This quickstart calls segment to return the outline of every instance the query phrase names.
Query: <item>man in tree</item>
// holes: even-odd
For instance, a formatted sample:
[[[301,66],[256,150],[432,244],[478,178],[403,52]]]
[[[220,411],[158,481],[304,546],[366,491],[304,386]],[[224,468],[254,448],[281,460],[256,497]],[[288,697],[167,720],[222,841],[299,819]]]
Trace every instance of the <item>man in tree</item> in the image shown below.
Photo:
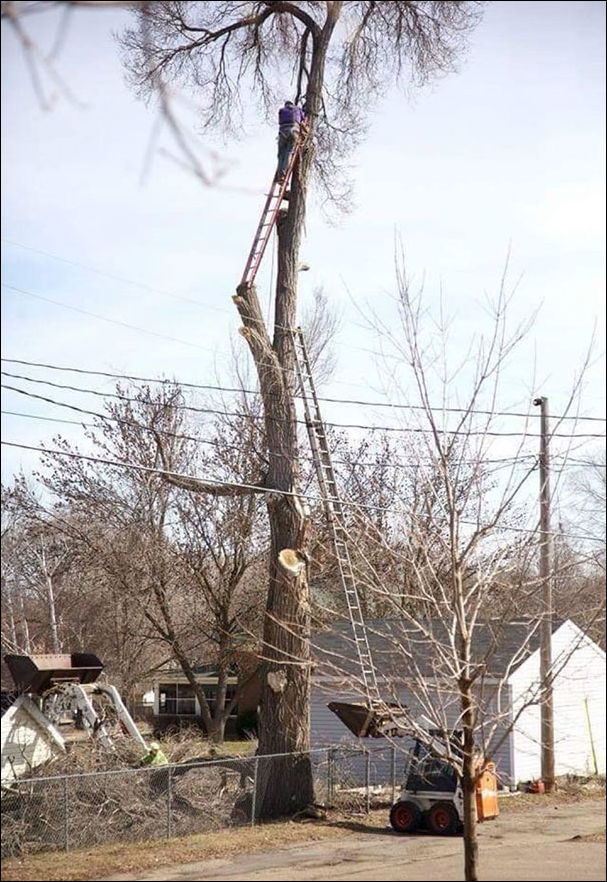
[[[304,753],[309,750],[311,604],[306,566],[294,572],[281,564],[280,552],[291,548],[305,557],[311,534],[309,514],[302,495],[295,398],[296,388],[292,328],[297,326],[297,286],[300,245],[304,229],[308,190],[312,178],[336,207],[346,206],[348,187],[343,175],[344,161],[363,136],[366,112],[385,91],[405,79],[421,84],[434,75],[452,70],[481,11],[479,2],[433,2],[232,2],[217,0],[210,2],[157,2],[137,5],[135,23],[122,37],[131,80],[142,94],[160,93],[165,83],[194,86],[201,110],[203,124],[228,134],[235,131],[234,102],[254,91],[268,112],[275,107],[275,84],[290,82],[303,100],[308,120],[307,145],[291,183],[287,210],[277,225],[277,259],[274,321],[269,328],[254,285],[242,282],[233,298],[242,322],[241,331],[256,365],[263,408],[267,469],[253,491],[264,495],[270,532],[268,587],[263,628],[259,747],[259,757],[274,755],[271,761],[260,763],[256,804],[260,817],[275,817],[297,811],[314,801],[312,768]],[[202,480],[192,482],[200,493],[251,493],[250,488],[210,487]]]
[[[278,154],[277,181],[283,181],[289,164],[290,158],[300,135],[301,128],[305,126],[305,116],[303,110],[288,99],[283,107],[279,109],[278,117],[279,121]]]

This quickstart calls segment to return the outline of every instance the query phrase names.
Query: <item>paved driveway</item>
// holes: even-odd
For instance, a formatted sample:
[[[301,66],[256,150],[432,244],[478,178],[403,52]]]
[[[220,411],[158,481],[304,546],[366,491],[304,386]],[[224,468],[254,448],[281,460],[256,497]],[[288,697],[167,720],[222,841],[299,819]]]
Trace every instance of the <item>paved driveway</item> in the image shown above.
[[[282,880],[289,882],[323,880],[421,880],[425,882],[463,880],[463,853],[461,839],[432,837],[428,835],[398,836],[383,828],[367,828],[358,838],[338,838],[225,860],[202,861],[158,870],[148,874],[111,876],[111,880],[210,880],[245,882],[256,880]],[[503,814],[498,820],[480,826],[480,878],[487,881],[542,880],[558,882],[605,880],[605,843],[573,838],[596,833],[605,826],[605,803],[600,800],[535,809],[519,814]]]

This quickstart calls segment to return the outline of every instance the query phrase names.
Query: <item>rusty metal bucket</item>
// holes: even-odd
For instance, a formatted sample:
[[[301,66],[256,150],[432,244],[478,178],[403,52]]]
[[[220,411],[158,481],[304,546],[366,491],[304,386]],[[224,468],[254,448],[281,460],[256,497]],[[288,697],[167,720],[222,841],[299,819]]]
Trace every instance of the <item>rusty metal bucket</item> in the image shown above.
[[[361,703],[329,702],[328,707],[355,736],[361,738],[365,737],[380,738],[390,736],[396,736],[401,737],[409,734],[403,714],[405,709],[398,705],[383,705],[381,709],[375,709],[367,704]]]
[[[76,681],[80,683],[91,683],[96,681],[103,670],[103,664],[96,655],[88,653],[64,654],[5,655],[4,658],[18,691],[38,694],[42,694],[59,681]]]

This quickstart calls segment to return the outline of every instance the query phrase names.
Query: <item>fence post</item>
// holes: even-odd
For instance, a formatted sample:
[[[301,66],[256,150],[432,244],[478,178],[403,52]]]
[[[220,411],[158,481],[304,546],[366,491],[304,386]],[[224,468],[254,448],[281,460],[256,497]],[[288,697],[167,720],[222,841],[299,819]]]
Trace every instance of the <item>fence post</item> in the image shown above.
[[[365,747],[366,760],[365,765],[365,779],[366,801],[366,814],[370,813],[370,751]]]
[[[396,799],[396,751],[395,746],[396,745],[392,744],[391,749],[391,775],[392,803],[394,803]]]
[[[172,766],[168,766],[167,798],[167,838],[171,838],[172,834]]]
[[[254,826],[255,822],[257,805],[258,772],[259,758],[257,755],[254,759],[254,771],[253,788],[251,808],[251,826]]]
[[[69,851],[69,801],[68,780],[67,776],[64,776],[63,783],[63,793],[64,815],[64,850]]]
[[[334,748],[330,747],[327,751],[327,805],[331,807],[333,803],[334,771]]]

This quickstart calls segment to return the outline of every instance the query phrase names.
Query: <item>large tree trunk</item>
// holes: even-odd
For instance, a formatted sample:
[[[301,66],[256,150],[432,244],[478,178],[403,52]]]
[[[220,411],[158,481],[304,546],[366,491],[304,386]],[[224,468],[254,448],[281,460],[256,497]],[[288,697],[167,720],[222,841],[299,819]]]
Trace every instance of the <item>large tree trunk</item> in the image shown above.
[[[270,339],[254,287],[240,286],[234,299],[244,324],[243,332],[256,364],[263,403],[269,460],[267,487],[284,492],[266,495],[271,537],[269,587],[263,633],[259,755],[307,752],[309,748],[310,673],[310,603],[306,568],[296,576],[283,569],[278,560],[279,552],[287,548],[299,551],[307,558],[306,546],[308,521],[303,502],[297,495],[299,472],[295,401],[294,354],[290,330],[296,326],[297,277],[301,236],[305,217],[306,198],[313,158],[312,140],[317,116],[321,109],[321,95],[326,53],[341,5],[336,3],[334,16],[329,16],[321,35],[315,35],[306,97],[306,107],[309,117],[309,146],[303,150],[293,172],[287,213],[278,221],[278,256],[274,336]],[[278,757],[258,762],[258,804],[260,817],[275,817],[299,810],[313,801],[313,780],[309,755],[296,760],[292,757]]]
[[[301,502],[296,495],[298,480],[298,457],[292,372],[287,368],[293,363],[288,332],[280,331],[280,343],[274,349],[267,334],[255,289],[241,286],[235,300],[244,323],[243,333],[249,343],[257,366],[265,412],[265,422],[269,455],[267,506],[271,536],[269,586],[263,632],[259,755],[309,751],[309,647],[310,625],[309,594],[306,570],[296,576],[284,570],[279,563],[278,555],[285,547],[305,552],[307,519]],[[260,817],[274,817],[290,813],[304,807],[313,800],[313,785],[310,762],[307,757],[296,763],[288,756],[258,762],[258,808]],[[293,309],[282,313],[281,325],[293,327],[295,287],[288,287]],[[284,237],[280,249],[286,248]]]

